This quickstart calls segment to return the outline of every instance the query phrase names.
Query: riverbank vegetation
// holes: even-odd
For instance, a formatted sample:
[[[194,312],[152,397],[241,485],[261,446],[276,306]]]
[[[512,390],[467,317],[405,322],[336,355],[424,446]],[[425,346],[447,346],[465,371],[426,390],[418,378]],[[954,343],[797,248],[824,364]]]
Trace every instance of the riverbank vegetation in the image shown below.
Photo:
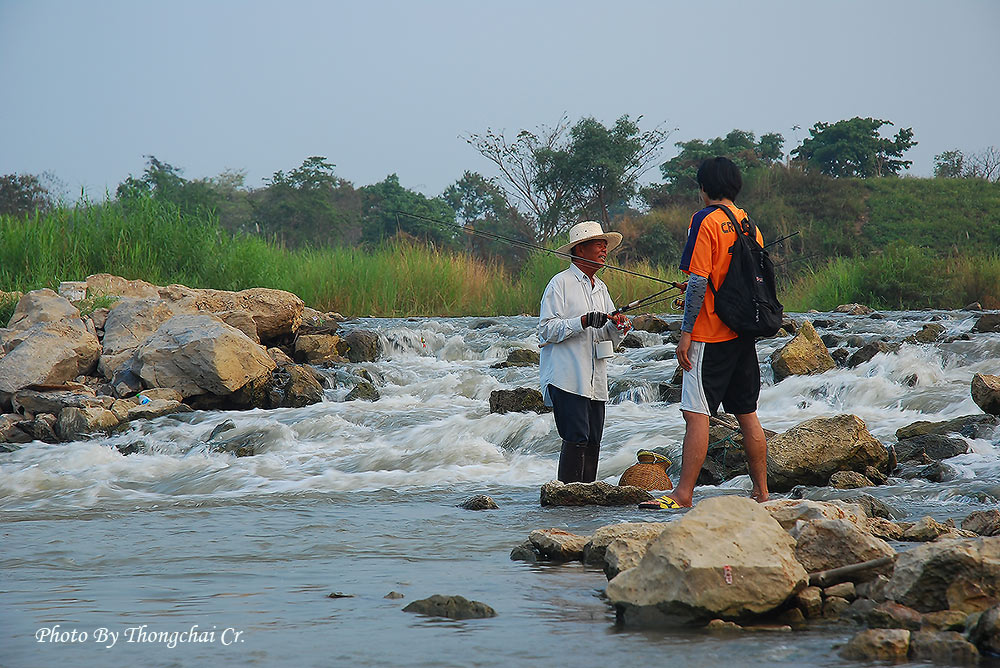
[[[783,136],[734,130],[722,138],[676,142],[679,154],[659,166],[663,182],[640,188],[638,178],[654,161],[673,130],[640,130],[639,120],[624,116],[608,128],[591,117],[506,136],[491,130],[465,137],[471,146],[509,176],[493,179],[468,171],[437,198],[406,188],[393,173],[375,184],[358,187],[336,175],[335,166],[322,156],[309,157],[291,171],[277,171],[259,188],[247,187],[242,171],[229,171],[212,178],[186,179],[178,168],[149,155],[143,174],[126,178],[108,201],[59,204],[46,189],[47,180],[27,175],[0,176],[0,291],[28,290],[104,271],[154,282],[231,290],[263,285],[296,292],[312,307],[352,315],[473,315],[535,313],[544,284],[566,261],[524,248],[523,243],[558,247],[573,221],[592,217],[625,236],[611,263],[674,280],[691,213],[701,206],[693,176],[700,161],[711,155],[729,155],[740,165],[746,180],[738,204],[750,212],[768,240],[784,239],[770,248],[787,310],[828,309],[845,302],[863,302],[882,309],[957,308],[978,300],[985,308],[1000,308],[1000,155],[992,148],[968,156],[954,149],[936,156],[936,178],[905,178],[904,152],[915,143],[909,127],[884,137],[885,120],[858,118],[814,125],[799,147],[785,154]],[[617,302],[655,293],[659,284],[606,270],[603,276]],[[487,232],[521,244],[464,233],[470,230]],[[0,296],[0,318],[13,307]]]

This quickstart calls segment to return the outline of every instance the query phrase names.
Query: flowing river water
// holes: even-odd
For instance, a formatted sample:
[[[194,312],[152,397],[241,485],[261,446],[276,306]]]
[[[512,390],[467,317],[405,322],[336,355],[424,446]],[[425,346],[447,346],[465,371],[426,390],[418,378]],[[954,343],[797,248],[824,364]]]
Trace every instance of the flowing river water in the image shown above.
[[[551,415],[488,413],[490,391],[537,385],[538,367],[491,369],[513,347],[537,348],[534,317],[497,318],[361,319],[344,326],[379,331],[385,349],[380,361],[324,370],[332,383],[323,403],[297,409],[191,413],[139,423],[109,438],[58,445],[31,443],[0,457],[0,666],[422,666],[579,665],[768,666],[847,665],[834,650],[857,630],[849,623],[816,623],[803,632],[722,638],[697,631],[638,631],[619,628],[601,593],[607,581],[599,569],[581,564],[545,565],[510,561],[509,552],[534,529],[556,527],[584,535],[611,522],[670,520],[635,508],[541,508],[538,487],[554,477],[559,443]],[[973,373],[997,373],[1000,334],[978,334],[967,340],[903,347],[859,366],[773,383],[767,357],[788,339],[763,340],[758,346],[764,379],[759,412],[764,427],[781,432],[811,417],[853,413],[884,443],[894,443],[896,429],[918,420],[938,421],[981,412],[969,395]],[[666,446],[674,453],[673,479],[678,473],[683,425],[677,405],[654,401],[656,383],[669,381],[676,367],[672,346],[659,335],[639,332],[646,346],[618,353],[610,365],[611,397],[598,478],[615,483],[640,448]],[[948,460],[958,476],[945,484],[892,478],[887,485],[863,490],[892,505],[900,519],[961,519],[974,510],[995,507],[1000,494],[1000,433],[968,440],[971,452]],[[942,340],[969,332],[977,316],[966,311],[887,312],[884,319],[823,313],[820,333],[899,340],[933,320],[946,327]],[[452,621],[403,613],[405,603],[437,593],[460,595],[492,605],[499,615],[491,620]],[[344,400],[363,368],[376,380],[382,397],[376,403]],[[501,509],[476,513],[456,506],[474,494],[491,494]],[[747,492],[750,480],[744,475],[722,486],[698,488],[698,496]],[[260,454],[240,458],[210,447],[220,439],[256,446]],[[810,487],[805,495],[820,499],[847,496],[849,492]],[[212,432],[229,419],[236,426],[211,439]],[[123,457],[125,445],[139,450]]]

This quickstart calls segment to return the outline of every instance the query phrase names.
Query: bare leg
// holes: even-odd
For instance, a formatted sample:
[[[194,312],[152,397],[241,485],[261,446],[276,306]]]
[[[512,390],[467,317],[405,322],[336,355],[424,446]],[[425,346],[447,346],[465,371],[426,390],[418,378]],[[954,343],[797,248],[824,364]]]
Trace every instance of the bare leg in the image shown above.
[[[682,411],[686,424],[685,434],[682,449],[682,465],[680,479],[677,485],[669,495],[681,506],[688,507],[692,506],[693,491],[707,454],[709,437],[709,416],[703,414],[686,411]]]
[[[767,475],[766,461],[767,447],[765,435],[755,412],[736,416],[739,423],[743,438],[743,444],[749,472],[753,485],[751,497],[760,503],[768,500]]]

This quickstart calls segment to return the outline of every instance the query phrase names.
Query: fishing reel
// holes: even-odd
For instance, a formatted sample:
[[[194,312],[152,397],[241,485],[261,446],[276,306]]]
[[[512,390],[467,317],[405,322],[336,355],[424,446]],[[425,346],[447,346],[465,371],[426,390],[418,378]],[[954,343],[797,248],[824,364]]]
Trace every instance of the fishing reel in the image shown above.
[[[670,303],[671,309],[677,311],[683,311],[685,306],[685,301],[683,296],[678,296],[673,299]]]

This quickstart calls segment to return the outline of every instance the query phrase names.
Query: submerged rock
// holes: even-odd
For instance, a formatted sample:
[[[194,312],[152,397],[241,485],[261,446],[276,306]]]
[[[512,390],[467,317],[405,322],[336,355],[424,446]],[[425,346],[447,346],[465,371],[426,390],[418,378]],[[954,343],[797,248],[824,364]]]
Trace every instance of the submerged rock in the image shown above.
[[[360,380],[351,392],[345,397],[345,401],[361,400],[373,402],[377,401],[382,397],[373,384],[365,380]]]
[[[972,328],[971,332],[978,333],[993,333],[1000,332],[1000,313],[988,313],[979,317],[979,318]]]
[[[493,499],[487,495],[477,495],[467,499],[460,504],[459,507],[464,509],[477,511],[499,509],[499,507]]]
[[[532,388],[520,387],[513,390],[495,390],[491,392],[489,400],[490,413],[504,414],[510,412],[523,412],[532,411],[540,414],[551,412],[553,408],[545,406],[541,392]]]
[[[897,343],[889,343],[881,340],[868,343],[859,348],[856,352],[849,357],[845,365],[849,368],[854,368],[873,359],[877,354],[897,352],[901,345]]]
[[[590,541],[589,537],[575,534],[559,529],[553,529],[535,530],[528,535],[528,540],[541,558],[559,562],[582,560],[585,545]]]
[[[404,607],[402,611],[432,616],[441,617],[458,620],[495,617],[497,613],[494,609],[484,603],[467,599],[461,596],[434,595],[428,598],[414,601]]]
[[[638,487],[612,485],[602,481],[587,483],[580,482],[564,483],[560,481],[550,481],[542,486],[540,492],[540,505],[545,506],[583,506],[587,505],[608,506],[636,505],[653,497],[649,492]]]

